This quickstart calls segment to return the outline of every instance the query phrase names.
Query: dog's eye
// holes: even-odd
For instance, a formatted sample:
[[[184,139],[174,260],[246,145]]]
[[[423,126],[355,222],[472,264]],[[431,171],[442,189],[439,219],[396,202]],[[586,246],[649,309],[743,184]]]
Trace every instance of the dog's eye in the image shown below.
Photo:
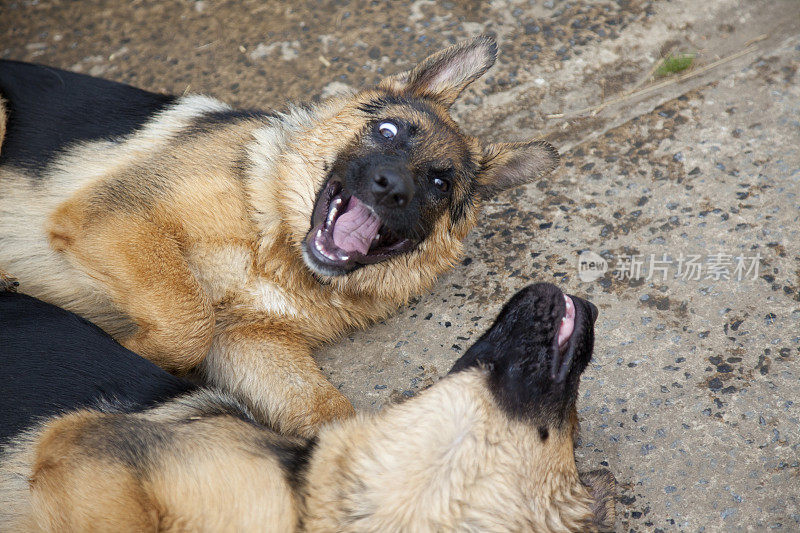
[[[394,123],[390,122],[383,122],[379,124],[378,129],[382,136],[388,139],[392,139],[397,135],[398,129]]]
[[[450,184],[448,180],[441,178],[437,177],[433,179],[433,183],[439,190],[443,192],[447,192],[450,188]]]
[[[449,191],[451,187],[452,178],[454,173],[454,169],[448,166],[442,167],[435,166],[429,170],[429,177],[433,185],[441,192],[445,193]]]

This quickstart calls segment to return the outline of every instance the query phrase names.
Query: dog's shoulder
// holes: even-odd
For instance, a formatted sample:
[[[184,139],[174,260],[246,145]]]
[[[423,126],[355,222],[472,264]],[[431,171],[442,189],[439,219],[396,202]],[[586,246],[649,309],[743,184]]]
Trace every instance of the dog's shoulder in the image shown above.
[[[5,113],[7,117],[5,141],[0,152],[0,164],[10,164],[34,170],[42,169],[63,149],[78,142],[119,137],[135,132],[152,116],[176,101],[176,97],[150,92],[120,83],[40,65],[7,60],[0,62],[0,95],[5,101]]]

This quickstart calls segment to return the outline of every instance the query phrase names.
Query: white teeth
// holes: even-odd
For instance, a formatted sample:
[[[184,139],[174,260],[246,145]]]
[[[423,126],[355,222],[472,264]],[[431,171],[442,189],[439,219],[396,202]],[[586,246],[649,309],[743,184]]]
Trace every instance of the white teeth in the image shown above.
[[[319,253],[325,257],[329,259],[334,261],[339,260],[335,253],[326,249],[325,246],[323,236],[323,232],[321,229],[316,232],[316,237],[314,240],[314,246]]]
[[[375,210],[369,205],[365,203],[364,202],[363,206],[366,207],[369,212],[373,215],[380,220],[380,218]]]
[[[334,199],[331,203],[325,224],[326,227],[329,227],[334,221],[337,216],[339,211],[343,204],[343,200],[339,197],[339,198]]]
[[[335,255],[331,252],[325,249],[321,244],[317,244],[316,248],[321,254],[327,258],[332,260],[336,260],[337,259]]]
[[[335,260],[336,258],[334,254],[325,248],[322,244],[323,243],[319,243],[316,247],[319,252],[323,255],[329,259]]]
[[[380,240],[380,234],[376,234],[373,239],[374,242],[376,242]]]
[[[349,258],[349,256],[345,255],[344,256],[340,256],[339,259],[342,261],[347,261]]]

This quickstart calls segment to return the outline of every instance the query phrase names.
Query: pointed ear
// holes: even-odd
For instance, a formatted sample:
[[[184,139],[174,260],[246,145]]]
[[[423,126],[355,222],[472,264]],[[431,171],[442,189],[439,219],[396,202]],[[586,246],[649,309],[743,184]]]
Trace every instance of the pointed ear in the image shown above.
[[[500,143],[488,145],[483,152],[482,172],[478,179],[478,193],[482,199],[488,199],[503,191],[532,181],[543,174],[552,170],[558,166],[560,159],[558,152],[552,145],[544,141],[531,141],[515,143]]]
[[[594,501],[592,509],[594,516],[593,522],[598,531],[605,532],[610,531],[614,531],[615,523],[616,479],[610,471],[605,469],[601,469],[579,474],[580,480],[587,488]]]
[[[395,92],[409,91],[417,95],[436,99],[446,107],[450,106],[464,89],[473,81],[482,75],[494,64],[497,53],[497,44],[492,36],[479,36],[472,40],[459,43],[428,57],[411,70],[386,78],[378,86]]]

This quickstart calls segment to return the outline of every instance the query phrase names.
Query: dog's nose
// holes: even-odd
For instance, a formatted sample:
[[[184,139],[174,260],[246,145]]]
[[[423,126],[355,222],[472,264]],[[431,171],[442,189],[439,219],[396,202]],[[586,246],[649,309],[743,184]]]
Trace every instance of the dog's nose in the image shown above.
[[[388,167],[379,167],[372,170],[372,182],[371,189],[375,199],[376,203],[391,208],[401,208],[407,206],[413,197],[414,191],[414,185],[409,175],[394,168]]]

